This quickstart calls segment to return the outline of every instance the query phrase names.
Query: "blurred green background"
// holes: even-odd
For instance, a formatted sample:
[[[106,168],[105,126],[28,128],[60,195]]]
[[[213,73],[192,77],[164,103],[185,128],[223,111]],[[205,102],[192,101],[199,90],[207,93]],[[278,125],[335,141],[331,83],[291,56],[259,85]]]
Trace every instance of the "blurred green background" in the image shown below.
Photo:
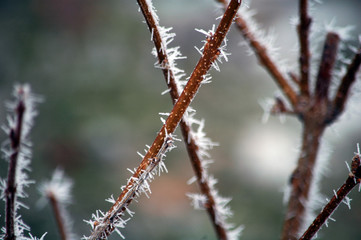
[[[83,221],[98,209],[105,211],[111,206],[103,200],[113,194],[117,197],[130,174],[126,169],[136,167],[141,160],[136,152],[151,144],[161,126],[158,113],[171,111],[170,96],[160,94],[166,87],[161,71],[153,66],[155,59],[150,53],[153,47],[147,27],[135,1],[123,0],[117,1],[51,0],[18,1],[2,0],[0,4],[0,102],[10,99],[14,83],[30,83],[34,92],[44,97],[45,101],[38,106],[39,115],[32,131],[33,155],[31,178],[39,182],[50,178],[54,169],[59,166],[65,169],[67,175],[74,180],[73,203],[68,209],[74,221],[74,231],[80,236],[89,234],[90,229]],[[229,34],[228,51],[232,53],[227,63],[221,65],[221,72],[211,71],[213,82],[202,87],[192,105],[197,111],[197,117],[206,119],[205,132],[220,145],[210,152],[215,160],[209,171],[219,179],[217,186],[222,196],[233,197],[230,205],[234,212],[233,223],[245,226],[242,239],[279,239],[285,207],[282,202],[282,192],[296,160],[301,128],[297,119],[289,118],[283,124],[274,116],[265,124],[261,122],[263,113],[259,102],[274,95],[277,89],[273,81],[258,64],[254,56],[247,56],[245,47],[240,46],[242,39],[237,29],[233,28]],[[179,142],[176,149],[169,153],[166,161],[169,172],[156,179],[152,184],[152,194],[150,200],[143,196],[129,208],[137,213],[122,232],[129,239],[217,239],[205,212],[192,210],[185,193],[198,191],[197,186],[185,184],[193,174],[183,143]],[[171,27],[177,35],[171,46],[178,46],[187,59],[178,62],[178,66],[190,74],[200,56],[193,46],[200,46],[204,36],[193,29],[210,29],[221,13],[212,0],[153,0],[162,26]],[[325,135],[331,158],[322,181],[321,192],[330,198],[347,176],[345,161],[350,161],[361,137],[361,129],[357,116],[360,102],[356,100],[345,114]],[[280,48],[281,58],[296,59],[293,49],[297,40],[296,33],[289,23],[291,17],[297,14],[297,1],[275,0],[254,0],[250,7],[258,11],[256,18],[264,28],[272,28],[278,36],[276,43]],[[353,191],[352,211],[342,204],[333,217],[337,220],[318,234],[323,239],[361,239],[361,202],[359,192]],[[357,38],[361,32],[360,1],[339,1],[333,0],[317,6],[315,24],[321,25],[335,19],[339,26],[354,25],[352,44],[357,44]],[[40,208],[36,206],[40,197],[34,184],[28,191],[30,197],[23,201],[31,208],[20,210],[25,222],[31,226],[33,235],[39,236],[48,231],[47,239],[60,239],[50,207]],[[0,164],[0,177],[6,178],[7,163],[2,160]],[[0,119],[3,124],[7,114],[4,106],[0,108]],[[0,205],[2,222],[4,205],[1,201]],[[6,137],[2,131],[0,138],[5,141]],[[120,239],[114,233],[110,239]]]

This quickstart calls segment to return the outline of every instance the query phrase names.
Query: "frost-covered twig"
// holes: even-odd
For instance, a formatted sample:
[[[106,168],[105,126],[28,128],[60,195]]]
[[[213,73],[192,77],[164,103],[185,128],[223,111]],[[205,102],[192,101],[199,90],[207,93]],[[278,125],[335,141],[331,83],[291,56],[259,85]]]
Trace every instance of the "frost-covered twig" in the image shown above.
[[[254,23],[250,24],[247,20],[249,21],[253,21],[251,18],[252,13],[247,10],[241,8],[241,11],[238,13],[235,21],[238,28],[242,34],[244,38],[248,41],[255,54],[261,63],[274,79],[285,95],[294,107],[297,102],[297,95],[296,93],[290,84],[289,81],[283,72],[270,55],[270,51],[262,41],[262,36],[257,37],[259,29],[255,29],[258,27]],[[226,7],[228,0],[216,0],[221,3]],[[255,28],[251,28],[252,25]]]
[[[299,66],[300,64],[300,90],[302,95],[309,96],[309,77],[310,73],[309,69],[310,62],[309,39],[310,27],[312,20],[308,14],[308,0],[299,0],[299,14],[300,22],[298,26],[298,31],[300,47]]]
[[[95,221],[94,222],[92,235],[86,239],[105,239],[114,231],[117,224],[121,223],[121,217],[128,206],[132,201],[136,195],[141,193],[141,189],[145,187],[145,192],[147,188],[147,180],[152,176],[151,172],[162,161],[158,160],[164,155],[159,156],[161,149],[168,149],[167,146],[172,139],[172,135],[178,125],[186,110],[194,98],[206,74],[220,53],[219,49],[226,35],[238,9],[241,3],[240,0],[232,0],[223,17],[220,22],[218,27],[214,34],[208,38],[203,50],[203,54],[190,77],[190,78],[182,93],[179,97],[172,110],[151,146],[138,167],[109,211]]]
[[[343,202],[347,204],[350,209],[349,201],[351,200],[347,196],[350,191],[357,185],[360,183],[361,174],[360,159],[360,153],[356,153],[352,161],[351,165],[351,169],[348,177],[343,185],[339,188],[337,192],[335,192],[332,198],[322,210],[312,223],[305,232],[299,240],[308,240],[312,239],[315,234],[319,231],[322,226],[330,217],[339,205],[339,204]]]
[[[299,18],[300,20],[298,28],[300,47],[299,66],[300,64],[300,77],[298,77],[290,71],[285,72],[281,70],[280,64],[276,65],[276,63],[271,57],[272,47],[264,39],[264,34],[261,33],[250,17],[251,15],[250,11],[240,11],[236,22],[242,34],[249,44],[261,63],[269,72],[278,84],[282,92],[288,99],[292,105],[292,109],[285,111],[284,104],[277,101],[272,110],[274,112],[285,113],[293,113],[298,116],[303,126],[302,141],[302,146],[298,160],[297,166],[292,175],[290,181],[290,190],[288,207],[285,218],[281,239],[286,240],[292,240],[297,239],[304,225],[311,207],[313,198],[316,192],[311,189],[317,189],[317,185],[316,180],[320,173],[315,170],[316,162],[323,133],[327,127],[340,115],[344,108],[351,84],[355,81],[355,77],[359,69],[361,58],[358,51],[355,57],[349,66],[349,70],[341,81],[335,100],[329,98],[330,85],[332,84],[331,77],[335,75],[335,70],[333,66],[337,55],[337,48],[339,39],[346,35],[342,31],[338,31],[329,27],[322,58],[320,62],[319,74],[315,77],[315,81],[310,81],[310,77],[312,76],[311,61],[308,38],[311,19],[308,15],[308,0],[299,0]],[[291,78],[296,84],[297,89],[292,87],[286,78],[287,73],[292,74]],[[315,86],[311,89],[310,82],[315,82]],[[227,0],[217,0],[225,4]]]
[[[46,198],[49,199],[51,205],[53,210],[58,227],[59,232],[62,240],[66,240],[77,239],[75,235],[72,230],[72,220],[68,217],[68,213],[65,206],[71,202],[71,196],[70,192],[73,184],[72,181],[64,176],[64,172],[58,169],[54,171],[54,172],[51,180],[46,182],[42,183],[39,189],[40,193]]]
[[[202,131],[203,127],[203,121],[193,119],[193,115],[187,109],[187,114],[183,118],[180,123],[182,133],[193,168],[195,172],[197,181],[201,189],[203,201],[201,208],[207,210],[219,239],[235,239],[240,233],[241,227],[231,231],[232,226],[225,221],[227,216],[223,216],[222,206],[220,204],[216,205],[223,198],[219,196],[214,188],[214,184],[210,185],[210,181],[207,170],[207,162],[209,158],[207,151],[215,145],[210,139],[206,138]],[[167,31],[163,27],[159,26],[158,18],[153,10],[152,12],[146,0],[138,0],[138,3],[151,33],[155,48],[152,53],[158,58],[158,66],[162,69],[173,103],[179,98],[180,93],[183,89],[183,83],[180,78],[183,71],[177,68],[174,60],[183,58],[177,48],[168,48],[168,45],[172,40],[174,36]],[[199,123],[199,133],[192,132],[191,123]],[[206,32],[207,38],[211,35]]]
[[[357,51],[352,61],[349,65],[346,73],[343,78],[342,77],[341,83],[336,93],[335,100],[334,98],[333,105],[333,114],[332,118],[337,118],[338,115],[344,110],[345,106],[345,104],[349,95],[350,89],[352,85],[355,81],[356,79],[356,75],[360,67],[361,63],[361,46]],[[360,44],[361,42],[361,36],[360,38]]]
[[[323,104],[327,104],[329,93],[329,89],[331,81],[332,72],[334,68],[333,67],[336,60],[336,56],[340,39],[339,35],[333,32],[329,32],[326,37],[318,73],[316,81],[315,92],[315,97],[317,102],[323,101],[322,105]]]
[[[5,240],[24,239],[29,239],[23,235],[25,231],[30,231],[30,227],[25,224],[18,213],[18,210],[22,207],[26,207],[23,203],[19,202],[19,198],[23,198],[28,197],[23,188],[27,187],[34,182],[28,178],[26,170],[29,171],[29,166],[31,158],[31,143],[28,138],[30,130],[33,124],[33,118],[36,116],[35,103],[40,100],[34,96],[31,91],[29,85],[16,85],[14,91],[15,102],[8,103],[7,107],[13,115],[8,117],[8,125],[3,127],[4,131],[8,134],[9,139],[5,144],[2,150],[5,157],[9,162],[8,174],[7,181],[2,180],[0,189],[1,191],[1,197],[5,202],[5,228],[2,228]]]

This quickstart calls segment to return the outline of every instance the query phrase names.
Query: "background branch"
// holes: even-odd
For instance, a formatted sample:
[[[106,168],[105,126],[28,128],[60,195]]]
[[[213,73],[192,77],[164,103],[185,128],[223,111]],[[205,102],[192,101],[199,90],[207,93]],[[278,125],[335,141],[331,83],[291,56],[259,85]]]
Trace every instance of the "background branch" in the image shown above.
[[[328,101],[328,93],[332,74],[333,66],[335,62],[340,38],[337,34],[331,32],[327,34],[326,39],[324,45],[322,56],[316,83],[315,95],[316,99],[316,104],[321,101]]]
[[[361,48],[359,48],[348,68],[346,73],[342,79],[333,102],[333,113],[331,117],[332,121],[334,119],[344,110],[347,99],[350,94],[350,89],[352,85],[355,81],[356,79],[356,75],[360,67],[361,63]]]
[[[300,71],[300,90],[302,95],[309,96],[309,64],[310,60],[309,43],[309,33],[310,27],[312,20],[308,15],[308,0],[299,0],[299,10],[300,22],[298,26],[298,31],[300,47],[300,55],[299,59]]]
[[[265,68],[273,78],[277,84],[293,106],[295,106],[297,102],[297,95],[296,93],[289,83],[286,77],[282,73],[279,68],[276,64],[271,58],[268,54],[267,48],[261,44],[260,40],[255,38],[255,33],[251,32],[246,21],[241,14],[238,13],[235,22],[238,28],[242,34],[244,38],[248,41],[254,52],[260,62]],[[227,0],[218,0],[218,2],[222,3],[225,9],[227,5]]]

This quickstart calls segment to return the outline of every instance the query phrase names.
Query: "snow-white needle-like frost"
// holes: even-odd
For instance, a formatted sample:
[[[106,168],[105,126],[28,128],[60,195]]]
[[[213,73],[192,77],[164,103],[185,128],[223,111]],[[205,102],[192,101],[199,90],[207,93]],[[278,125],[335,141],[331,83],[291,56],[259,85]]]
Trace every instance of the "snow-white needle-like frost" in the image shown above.
[[[210,184],[211,192],[216,203],[215,210],[216,220],[219,225],[223,226],[230,238],[228,239],[237,239],[240,234],[242,227],[234,229],[232,225],[226,223],[226,218],[232,215],[230,208],[225,205],[230,201],[219,196],[217,191],[214,186],[215,181],[213,177],[208,175],[208,164],[214,161],[210,157],[209,150],[219,145],[208,138],[203,130],[204,128],[204,120],[199,120],[194,117],[196,111],[192,108],[188,107],[183,117],[183,121],[185,121],[190,128],[189,137],[190,138],[185,140],[189,143],[192,139],[197,144],[198,148],[196,153],[201,162],[202,170],[201,182]],[[177,87],[178,96],[182,92],[186,82],[180,78],[184,76],[184,71],[176,67],[175,59],[176,60],[185,58],[180,55],[179,47],[172,48],[168,48],[169,43],[171,43],[175,34],[171,34],[169,28],[158,27],[163,40],[162,47],[162,51],[168,56],[168,62],[160,64],[156,63],[156,66],[172,72],[174,76],[174,80]],[[197,209],[202,207],[206,198],[203,194],[187,194],[192,200],[192,205],[196,207]],[[227,40],[225,39],[222,46],[219,49],[220,53],[217,59],[221,64],[223,59],[227,62],[229,53],[226,52]],[[215,32],[215,26],[214,24],[211,30],[207,31],[200,29],[195,30],[203,34],[208,38],[213,36]],[[211,75],[207,74],[203,78],[202,84],[209,83],[211,79]],[[211,64],[215,69],[219,71],[219,66],[215,61]],[[158,57],[155,47],[152,52],[155,57]],[[197,49],[202,56],[204,47],[204,45],[201,49]],[[206,40],[202,41],[206,44]],[[163,164],[162,160],[160,164]]]
[[[72,180],[64,175],[64,171],[60,169],[56,169],[53,174],[51,180],[42,182],[39,187],[39,191],[43,198],[44,199],[54,198],[58,204],[60,214],[64,225],[64,229],[68,240],[78,239],[78,237],[73,231],[72,227],[73,223],[66,208],[72,201],[71,191],[73,184]]]
[[[268,32],[264,31],[254,19],[256,12],[255,10],[251,10],[245,6],[241,6],[238,13],[241,18],[246,22],[248,28],[248,32],[259,42],[259,44],[263,46],[268,55],[272,61],[277,67],[281,72],[283,76],[287,76],[288,72],[290,72],[289,66],[289,62],[283,56],[281,59],[279,52],[279,47],[275,44],[277,39],[275,31],[271,29]],[[241,45],[246,47],[247,55],[254,55],[254,51],[248,43],[249,39],[244,39],[247,41],[241,43]]]
[[[164,142],[161,148],[155,158],[149,160],[148,166],[144,169],[140,170],[140,173],[135,177],[137,173],[137,169],[132,170],[128,169],[133,175],[127,181],[127,185],[120,188],[123,190],[128,190],[123,199],[119,200],[115,200],[113,196],[105,200],[113,204],[113,206],[109,212],[105,213],[99,210],[97,210],[95,214],[92,215],[92,219],[85,222],[91,225],[92,229],[96,231],[100,229],[96,234],[99,239],[106,239],[110,232],[114,230],[123,238],[125,238],[119,229],[124,228],[129,219],[124,219],[125,212],[127,212],[131,218],[135,213],[129,209],[128,206],[130,200],[134,199],[142,194],[146,195],[149,199],[151,193],[150,184],[154,177],[162,173],[167,171],[164,161],[167,152],[172,150],[176,146],[172,143],[176,138],[170,134],[166,133]],[[93,239],[93,235],[89,237],[83,237],[83,239]]]
[[[29,179],[28,175],[28,171],[30,171],[30,164],[32,155],[31,148],[32,144],[29,139],[30,130],[33,125],[33,120],[37,113],[35,107],[36,103],[40,102],[41,98],[33,94],[29,85],[26,84],[22,85],[16,85],[13,92],[14,100],[5,104],[10,113],[7,118],[8,123],[2,126],[2,128],[8,136],[16,129],[19,120],[19,116],[17,110],[19,104],[23,104],[24,110],[22,121],[19,149],[12,149],[10,140],[5,141],[2,146],[3,158],[10,162],[11,155],[18,150],[15,181],[16,190],[15,194],[14,219],[14,226],[16,239],[36,239],[30,235],[30,237],[24,236],[25,232],[30,232],[30,227],[25,224],[21,218],[21,215],[17,212],[21,207],[28,208],[26,205],[19,201],[20,198],[25,198],[28,196],[24,189],[30,186],[29,185],[34,183],[34,181]],[[0,180],[0,198],[6,201],[7,180]],[[0,238],[7,232],[4,226],[1,230]]]

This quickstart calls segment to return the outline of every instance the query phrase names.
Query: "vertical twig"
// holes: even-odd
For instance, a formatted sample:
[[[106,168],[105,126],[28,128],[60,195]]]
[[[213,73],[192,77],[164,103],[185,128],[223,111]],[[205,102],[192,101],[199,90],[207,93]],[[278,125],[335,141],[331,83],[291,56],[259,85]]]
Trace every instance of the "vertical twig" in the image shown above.
[[[133,186],[140,175],[148,168],[163,146],[167,137],[174,132],[187,108],[190,104],[197,92],[200,86],[204,76],[208,71],[213,63],[216,59],[219,53],[219,48],[226,35],[238,9],[241,3],[239,0],[232,0],[230,3],[213,36],[210,37],[204,47],[203,54],[196,66],[188,82],[179,98],[175,104],[169,116],[160,130],[157,136],[139,166],[126,186],[114,204],[104,217],[101,222],[96,225],[89,239],[106,239],[114,230],[114,222],[119,215],[122,215],[126,208],[132,201],[136,193],[137,188]]]
[[[6,210],[5,219],[5,225],[6,231],[5,240],[16,240],[15,231],[15,206],[17,186],[16,181],[16,173],[18,157],[20,151],[20,147],[22,134],[23,118],[25,110],[25,106],[24,99],[20,99],[16,108],[16,123],[15,127],[10,129],[9,137],[11,142],[11,148],[12,152],[10,156],[9,168],[8,169],[7,187],[5,191]]]
[[[321,101],[328,101],[328,92],[331,80],[332,72],[334,63],[335,63],[338,46],[340,39],[339,35],[331,32],[327,34],[326,39],[324,45],[322,56],[316,83],[315,96],[316,94],[316,100],[315,104],[317,104]]]
[[[292,240],[297,239],[300,229],[304,222],[305,212],[307,209],[311,187],[313,183],[314,165],[315,167],[321,137],[325,127],[323,124],[317,125],[314,124],[314,120],[306,120],[303,127],[303,132],[301,154],[298,161],[297,166],[290,179],[291,191],[282,232],[281,240]]]
[[[298,31],[300,47],[300,55],[299,59],[300,71],[300,90],[302,95],[309,96],[309,64],[310,60],[309,43],[309,31],[312,20],[308,15],[308,0],[299,0],[299,10],[300,22],[298,26]]]
[[[59,232],[62,240],[68,240],[65,227],[62,216],[61,217],[61,212],[59,204],[56,198],[52,192],[49,192],[47,197],[50,201],[55,217],[58,227]]]

